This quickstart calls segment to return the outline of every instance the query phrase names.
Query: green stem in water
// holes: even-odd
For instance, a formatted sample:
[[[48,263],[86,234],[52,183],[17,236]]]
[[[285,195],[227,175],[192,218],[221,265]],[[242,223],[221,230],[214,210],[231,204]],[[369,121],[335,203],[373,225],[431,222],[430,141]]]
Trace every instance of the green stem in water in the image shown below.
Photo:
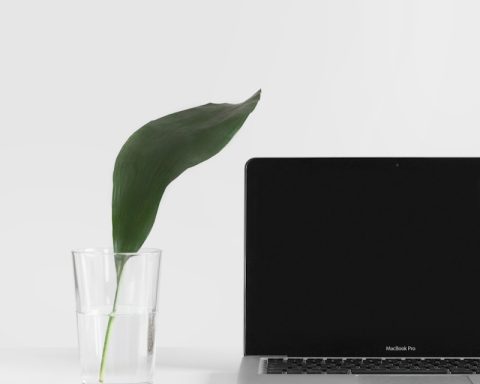
[[[126,260],[122,260],[121,264],[117,264],[117,284],[113,303],[112,312],[110,313],[105,335],[103,348],[101,361],[99,375],[99,382],[102,383],[104,382],[105,371],[106,365],[106,361],[108,350],[110,337],[115,318],[116,312],[118,293],[119,295],[120,282],[123,270]]]

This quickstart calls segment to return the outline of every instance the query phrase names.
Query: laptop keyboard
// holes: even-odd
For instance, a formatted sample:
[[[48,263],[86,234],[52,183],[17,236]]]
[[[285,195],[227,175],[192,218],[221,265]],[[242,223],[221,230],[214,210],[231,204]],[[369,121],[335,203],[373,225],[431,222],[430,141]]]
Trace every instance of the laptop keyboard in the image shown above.
[[[394,358],[375,359],[373,358],[359,359],[351,358],[347,359],[335,358],[330,359],[316,358],[268,358],[266,365],[266,373],[269,374],[430,374],[480,374],[480,359],[436,359],[430,358],[420,359],[410,358],[406,359]]]

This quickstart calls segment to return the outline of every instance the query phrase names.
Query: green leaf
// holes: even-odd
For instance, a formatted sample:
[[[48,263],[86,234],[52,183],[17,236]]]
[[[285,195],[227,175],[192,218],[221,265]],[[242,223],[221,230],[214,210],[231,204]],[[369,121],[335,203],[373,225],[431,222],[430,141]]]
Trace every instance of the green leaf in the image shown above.
[[[260,98],[260,90],[241,104],[208,104],[171,114],[150,122],[132,134],[122,148],[116,159],[113,178],[112,215],[114,249],[116,253],[125,252],[136,252],[142,246],[153,226],[160,201],[167,186],[185,170],[206,160],[218,153],[233,137],[256,106]],[[117,262],[124,264],[125,260]]]

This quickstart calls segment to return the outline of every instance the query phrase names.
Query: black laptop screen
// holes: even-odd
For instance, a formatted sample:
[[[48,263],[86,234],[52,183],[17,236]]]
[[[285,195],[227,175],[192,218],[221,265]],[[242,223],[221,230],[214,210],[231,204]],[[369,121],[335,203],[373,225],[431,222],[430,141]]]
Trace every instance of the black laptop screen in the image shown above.
[[[252,159],[246,166],[246,256],[245,351],[246,355],[341,356],[480,356],[480,159]]]

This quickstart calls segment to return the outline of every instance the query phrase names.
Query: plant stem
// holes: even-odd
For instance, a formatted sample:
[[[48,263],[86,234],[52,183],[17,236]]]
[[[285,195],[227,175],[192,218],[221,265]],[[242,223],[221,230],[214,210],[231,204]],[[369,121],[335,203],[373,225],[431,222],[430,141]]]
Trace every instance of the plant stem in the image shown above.
[[[108,351],[109,342],[112,329],[116,313],[117,300],[119,292],[121,278],[123,270],[124,263],[123,262],[117,272],[117,284],[113,303],[112,312],[110,313],[108,322],[105,336],[100,367],[99,376],[99,382],[102,383],[104,382],[104,378],[106,365],[106,359]]]

